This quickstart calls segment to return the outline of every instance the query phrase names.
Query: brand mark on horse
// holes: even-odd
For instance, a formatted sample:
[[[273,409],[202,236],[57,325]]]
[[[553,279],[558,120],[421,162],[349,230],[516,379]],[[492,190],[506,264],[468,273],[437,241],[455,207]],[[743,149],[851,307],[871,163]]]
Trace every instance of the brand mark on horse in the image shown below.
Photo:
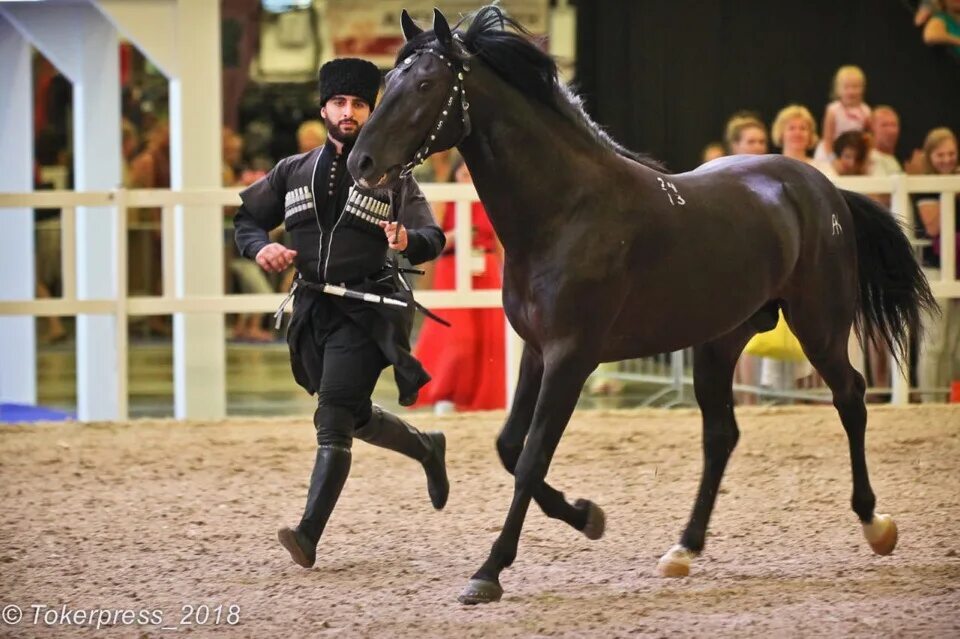
[[[665,181],[662,177],[657,177],[661,188],[666,193],[671,204],[675,206],[678,205],[682,206],[686,204],[685,200],[679,193],[675,185],[669,181]],[[670,192],[672,189],[673,193]]]

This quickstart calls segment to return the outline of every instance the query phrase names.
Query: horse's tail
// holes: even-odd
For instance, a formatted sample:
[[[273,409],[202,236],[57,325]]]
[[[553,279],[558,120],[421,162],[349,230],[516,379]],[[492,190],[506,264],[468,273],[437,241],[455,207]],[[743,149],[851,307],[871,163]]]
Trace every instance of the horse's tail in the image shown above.
[[[852,214],[855,231],[859,269],[859,309],[855,329],[861,343],[884,341],[900,364],[904,363],[910,333],[919,336],[921,329],[921,317],[923,313],[937,313],[939,309],[907,238],[894,216],[882,206],[861,194],[841,189],[842,194]]]

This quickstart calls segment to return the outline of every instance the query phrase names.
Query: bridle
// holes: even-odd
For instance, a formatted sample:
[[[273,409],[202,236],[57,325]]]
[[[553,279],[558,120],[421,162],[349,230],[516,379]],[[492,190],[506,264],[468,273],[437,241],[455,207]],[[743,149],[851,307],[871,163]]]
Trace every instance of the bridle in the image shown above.
[[[453,146],[459,145],[471,132],[471,123],[469,113],[469,104],[463,84],[465,76],[470,70],[469,64],[466,60],[458,64],[456,59],[433,48],[424,48],[413,52],[400,63],[397,68],[403,71],[409,68],[422,54],[429,54],[436,57],[454,72],[454,80],[450,94],[443,104],[435,126],[430,129],[422,145],[411,160],[402,166],[399,177],[404,178],[410,175],[414,169],[425,161],[430,154],[430,145],[435,142],[445,123],[454,104],[455,99],[459,96],[461,111],[462,134],[458,140]]]

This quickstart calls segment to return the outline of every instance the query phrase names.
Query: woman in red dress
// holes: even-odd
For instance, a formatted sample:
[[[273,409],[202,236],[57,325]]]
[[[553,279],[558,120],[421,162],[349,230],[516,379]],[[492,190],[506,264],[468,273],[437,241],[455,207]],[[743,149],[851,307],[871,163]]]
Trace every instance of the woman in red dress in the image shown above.
[[[506,401],[505,382],[505,318],[501,308],[480,308],[476,309],[443,309],[436,313],[452,324],[451,328],[430,321],[423,323],[414,353],[432,377],[432,381],[422,388],[416,406],[436,405],[449,407],[451,403],[458,411],[503,409]],[[472,285],[474,289],[501,289],[502,247],[481,203],[473,202],[471,211],[473,246],[469,258],[473,267]],[[434,290],[455,289],[455,241],[454,234],[455,208],[452,202],[446,205],[442,221],[447,240],[444,252],[435,262]],[[462,160],[453,173],[457,182],[471,183],[471,176]]]

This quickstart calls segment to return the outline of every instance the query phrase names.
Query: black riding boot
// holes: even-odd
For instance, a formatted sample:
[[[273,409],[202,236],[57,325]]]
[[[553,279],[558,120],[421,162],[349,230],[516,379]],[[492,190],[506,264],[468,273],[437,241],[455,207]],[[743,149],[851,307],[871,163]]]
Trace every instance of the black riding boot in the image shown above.
[[[348,476],[351,464],[351,449],[335,446],[318,446],[315,463],[312,474],[304,513],[299,525],[294,529],[285,526],[278,531],[279,541],[290,553],[295,563],[308,568],[314,566],[316,555],[316,547]]]
[[[428,492],[433,506],[438,510],[443,508],[447,502],[449,487],[445,464],[445,435],[441,432],[423,433],[401,419],[377,406],[373,406],[372,414],[369,420],[355,430],[355,437],[373,445],[395,451],[418,461],[423,465],[428,480]]]

